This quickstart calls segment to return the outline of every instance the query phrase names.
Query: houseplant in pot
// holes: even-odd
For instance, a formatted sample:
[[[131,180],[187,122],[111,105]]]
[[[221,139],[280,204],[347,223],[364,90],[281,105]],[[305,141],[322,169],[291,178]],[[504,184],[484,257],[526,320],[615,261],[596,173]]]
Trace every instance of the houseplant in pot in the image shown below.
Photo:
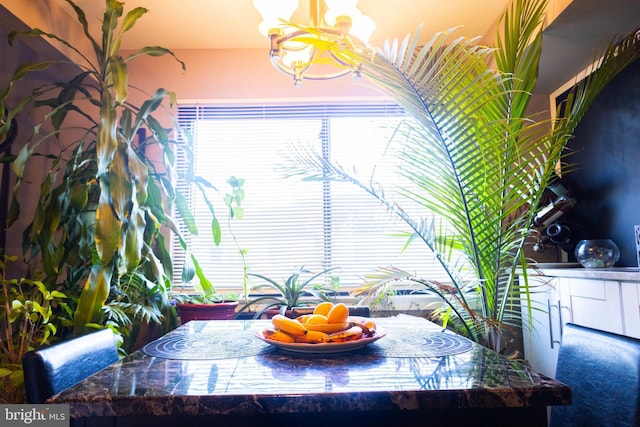
[[[124,14],[124,3],[107,0],[98,39],[94,37],[85,13],[72,0],[66,0],[80,24],[90,51],[85,51],[58,36],[39,29],[10,33],[10,42],[17,37],[45,37],[73,52],[78,59],[74,62],[43,61],[39,64],[23,64],[8,87],[12,87],[27,74],[48,67],[60,67],[62,76],[72,75],[68,79],[38,87],[14,108],[22,110],[35,109],[43,118],[11,163],[16,179],[7,221],[10,226],[22,214],[19,193],[28,192],[38,196],[38,208],[24,233],[24,256],[31,275],[36,264],[44,271],[42,281],[48,289],[60,288],[72,301],[74,333],[82,334],[96,325],[112,325],[125,335],[138,332],[138,326],[150,323],[161,324],[161,334],[175,326],[176,316],[169,294],[173,272],[167,241],[167,230],[182,236],[170,214],[174,208],[180,211],[182,218],[190,218],[178,188],[174,186],[174,165],[177,149],[183,149],[187,158],[192,158],[188,136],[180,143],[167,128],[175,126],[172,111],[176,95],[161,87],[152,94],[141,93],[128,83],[128,69],[139,56],[170,56],[184,69],[186,65],[169,50],[161,47],[146,47],[124,56],[119,52],[122,39],[148,10],[139,6]],[[25,172],[37,169],[49,171],[35,189]],[[212,188],[211,184],[190,174],[184,178],[199,189]],[[220,232],[216,221],[212,226],[214,243],[218,243]],[[197,233],[194,222],[186,220],[187,232]],[[143,97],[143,101],[136,103],[136,96]]]
[[[183,287],[190,286],[197,274],[198,282],[193,284],[193,288],[198,294],[178,293],[173,293],[172,296],[175,302],[181,322],[185,323],[191,320],[225,320],[234,318],[236,309],[239,303],[239,296],[233,293],[221,294],[217,293],[214,285],[203,273],[201,268],[196,268],[197,259],[193,257],[187,257],[183,266],[181,282],[182,280]],[[248,303],[248,276],[247,249],[241,246],[232,226],[233,220],[240,220],[244,218],[244,211],[242,205],[245,196],[244,187],[244,179],[233,176],[226,181],[231,190],[224,195],[224,203],[227,208],[227,228],[242,260],[243,270],[243,281],[242,285],[244,302]],[[218,220],[214,216],[214,221]]]
[[[360,291],[372,295],[399,281],[416,283],[439,296],[447,304],[440,312],[442,322],[477,342],[498,351],[506,351],[510,343],[502,338],[504,333],[520,325],[520,300],[528,301],[528,283],[518,284],[515,279],[517,270],[527,265],[524,250],[531,224],[544,191],[563,159],[565,143],[595,97],[618,72],[640,56],[640,42],[635,34],[613,42],[606,50],[593,73],[573,90],[555,120],[539,120],[528,112],[529,102],[536,85],[542,42],[542,30],[547,0],[515,0],[503,14],[493,46],[483,46],[463,37],[454,38],[455,30],[438,33],[425,44],[419,42],[420,31],[399,43],[390,43],[376,53],[357,43],[324,44],[318,47],[329,50],[344,63],[359,67],[361,74],[402,106],[408,117],[399,127],[388,151],[399,165],[394,177],[400,182],[386,182],[382,176],[361,177],[309,150],[294,154],[287,169],[290,175],[300,174],[310,179],[350,182],[377,199],[408,225],[408,241],[423,241],[450,279],[446,284],[418,276],[395,266],[384,266],[371,275]]]
[[[253,292],[258,295],[240,308],[239,313],[251,310],[255,313],[254,317],[259,318],[265,315],[269,318],[275,314],[289,315],[294,308],[316,305],[319,301],[330,301],[329,293],[334,289],[330,287],[319,286],[313,282],[327,273],[336,269],[336,267],[323,270],[317,273],[307,270],[303,266],[284,280],[278,280],[256,273],[247,273],[251,276],[261,279],[262,282],[252,287]],[[266,289],[267,293],[263,294]]]

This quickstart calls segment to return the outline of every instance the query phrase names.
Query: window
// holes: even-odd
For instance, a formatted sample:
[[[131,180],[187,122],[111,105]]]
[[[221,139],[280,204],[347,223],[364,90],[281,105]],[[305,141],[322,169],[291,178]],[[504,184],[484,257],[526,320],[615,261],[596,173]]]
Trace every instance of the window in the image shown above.
[[[368,194],[351,184],[302,181],[301,177],[285,178],[280,168],[286,163],[286,154],[294,144],[310,145],[314,150],[335,159],[345,166],[353,165],[362,177],[368,177],[375,168],[375,177],[381,181],[394,180],[393,164],[380,162],[386,151],[395,129],[404,117],[400,108],[392,104],[322,105],[239,106],[181,105],[178,110],[179,123],[193,135],[196,173],[216,185],[220,194],[215,197],[216,214],[221,223],[223,236],[220,246],[214,246],[209,232],[211,219],[206,205],[195,192],[187,196],[196,216],[199,234],[188,238],[189,248],[197,257],[208,277],[219,291],[241,289],[243,269],[241,257],[226,225],[227,210],[221,197],[231,189],[225,182],[232,176],[245,180],[244,219],[232,219],[231,224],[241,248],[245,249],[250,272],[261,274],[276,279],[283,279],[302,266],[314,271],[332,267],[339,267],[334,273],[345,288],[361,284],[363,275],[381,266],[394,265],[430,278],[444,280],[443,273],[426,246],[418,242],[402,253],[406,240],[393,234],[408,230],[407,226],[390,213]],[[175,281],[179,283],[184,255],[175,241],[173,245]]]

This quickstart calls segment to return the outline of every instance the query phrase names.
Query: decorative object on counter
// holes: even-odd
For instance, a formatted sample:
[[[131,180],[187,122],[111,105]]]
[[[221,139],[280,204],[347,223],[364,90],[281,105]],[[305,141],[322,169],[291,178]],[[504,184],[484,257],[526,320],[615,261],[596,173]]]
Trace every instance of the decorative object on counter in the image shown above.
[[[545,251],[548,243],[550,243],[569,253],[573,251],[575,247],[574,243],[572,240],[572,231],[568,226],[560,223],[553,223],[547,227],[543,231],[539,231],[535,236],[536,241],[533,246],[534,252],[541,253]]]
[[[619,259],[620,253],[616,244],[611,239],[596,239],[594,240],[580,240],[576,246],[574,253],[577,260],[584,268],[606,268],[614,266]]]
[[[565,225],[554,223],[547,227],[546,232],[551,242],[559,246],[562,250],[568,251],[573,248],[571,244],[571,232],[570,228]]]
[[[576,200],[571,194],[570,190],[564,185],[559,176],[551,175],[550,182],[543,194],[543,199],[549,200],[549,203],[536,214],[533,220],[533,224],[535,228],[547,228],[554,224],[556,220],[569,210],[576,204]]]

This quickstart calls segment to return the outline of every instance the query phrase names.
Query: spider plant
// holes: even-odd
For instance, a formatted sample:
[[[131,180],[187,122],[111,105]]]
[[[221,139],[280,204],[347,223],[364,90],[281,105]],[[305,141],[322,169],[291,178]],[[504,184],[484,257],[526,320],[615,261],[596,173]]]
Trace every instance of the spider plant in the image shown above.
[[[444,323],[483,345],[502,352],[506,350],[503,332],[520,324],[520,302],[522,296],[531,310],[527,283],[518,284],[515,278],[519,268],[526,267],[525,242],[544,190],[562,159],[566,142],[594,98],[618,72],[638,57],[638,39],[633,35],[612,41],[589,77],[575,87],[555,120],[536,120],[542,115],[528,114],[529,101],[536,85],[542,42],[542,27],[547,0],[514,0],[501,16],[494,46],[479,45],[476,40],[455,36],[455,29],[438,33],[425,44],[420,42],[420,30],[400,42],[385,43],[384,49],[372,52],[352,44],[324,44],[317,47],[329,50],[348,64],[360,66],[360,73],[403,107],[408,117],[398,128],[390,146],[396,148],[390,161],[399,163],[396,176],[400,182],[394,188],[376,175],[362,177],[333,161],[305,149],[294,153],[285,169],[287,175],[303,175],[306,180],[333,180],[353,183],[377,199],[409,226],[408,241],[421,240],[435,255],[451,282],[441,283],[415,275],[395,266],[384,266],[369,276],[359,292],[373,294],[401,280],[416,283],[439,295],[446,303],[440,314]]]
[[[248,275],[261,279],[264,282],[253,286],[253,290],[259,293],[266,288],[276,292],[276,294],[259,295],[242,306],[239,312],[259,307],[255,317],[260,318],[264,312],[271,309],[278,308],[282,314],[295,307],[314,305],[319,301],[328,301],[327,292],[332,291],[328,288],[323,286],[314,286],[314,280],[323,275],[331,271],[336,269],[336,267],[323,270],[316,273],[302,267],[287,277],[284,281],[275,279],[256,273],[248,273]],[[304,301],[304,298],[309,296],[314,297],[314,302]]]

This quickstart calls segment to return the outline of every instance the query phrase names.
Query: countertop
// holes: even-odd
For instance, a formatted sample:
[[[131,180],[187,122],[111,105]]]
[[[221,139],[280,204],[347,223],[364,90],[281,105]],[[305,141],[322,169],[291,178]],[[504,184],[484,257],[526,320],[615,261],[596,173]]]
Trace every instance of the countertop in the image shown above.
[[[363,349],[343,353],[319,355],[289,353],[264,343],[255,337],[255,333],[268,325],[270,321],[192,321],[111,366],[52,398],[52,403],[69,403],[71,417],[154,417],[154,425],[159,425],[157,416],[248,416],[264,414],[380,413],[391,414],[450,412],[445,419],[454,421],[466,408],[476,418],[474,410],[495,410],[532,409],[536,415],[524,415],[530,419],[546,412],[546,406],[569,404],[572,391],[566,386],[535,372],[526,366],[449,332],[443,332],[437,325],[417,317],[402,315],[391,318],[375,318],[378,328],[387,335]],[[405,342],[399,340],[404,333],[416,338]],[[173,355],[177,358],[158,357],[164,351]],[[241,348],[248,347],[249,351],[243,354]],[[233,341],[242,335],[242,341]]]
[[[640,282],[640,269],[637,267],[587,268],[582,267],[576,263],[554,263],[546,264],[543,263],[539,264],[533,264],[529,266],[529,274],[533,273],[539,275],[557,277],[582,278],[619,281],[629,281]]]

